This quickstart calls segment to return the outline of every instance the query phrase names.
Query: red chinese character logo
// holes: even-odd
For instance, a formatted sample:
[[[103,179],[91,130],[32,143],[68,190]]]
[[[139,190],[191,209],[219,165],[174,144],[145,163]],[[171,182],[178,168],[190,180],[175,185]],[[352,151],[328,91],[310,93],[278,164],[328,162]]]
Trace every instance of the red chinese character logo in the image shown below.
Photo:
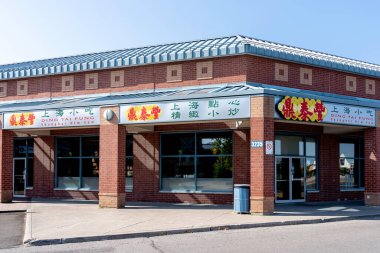
[[[301,102],[301,106],[300,111],[298,118],[303,121],[307,121],[311,120],[310,118],[313,114],[313,112],[310,112],[309,109],[309,105],[306,99],[303,99],[303,102]]]
[[[305,98],[301,98],[293,97],[286,96],[283,100],[278,103],[277,107],[279,111],[285,119],[292,120],[319,122],[323,121],[323,118],[327,115],[328,111],[324,104],[319,100]]]
[[[28,117],[28,121],[31,123],[28,125],[33,125],[34,123],[35,117],[33,113],[30,113]]]
[[[145,106],[143,106],[141,112],[140,119],[144,121],[148,119],[147,118],[151,115],[149,114],[148,114]]]
[[[13,113],[10,119],[10,125],[13,126],[17,126],[17,120],[15,115]]]
[[[128,112],[128,120],[131,121],[138,120],[137,117],[136,112],[134,108],[135,107],[131,107]]]
[[[321,122],[323,119],[325,111],[326,113],[326,108],[322,103],[321,101],[318,101],[315,105],[314,111],[317,115],[317,122]]]
[[[287,97],[284,102],[284,106],[283,104],[281,111],[285,118],[288,119],[295,119],[298,117],[295,114],[294,107],[291,97]]]
[[[152,107],[151,114],[154,115],[154,120],[158,119],[159,115],[161,111],[159,106],[156,105]]]
[[[21,114],[19,122],[20,127],[21,126],[25,126],[25,125],[27,121],[25,118],[25,115],[23,114]]]

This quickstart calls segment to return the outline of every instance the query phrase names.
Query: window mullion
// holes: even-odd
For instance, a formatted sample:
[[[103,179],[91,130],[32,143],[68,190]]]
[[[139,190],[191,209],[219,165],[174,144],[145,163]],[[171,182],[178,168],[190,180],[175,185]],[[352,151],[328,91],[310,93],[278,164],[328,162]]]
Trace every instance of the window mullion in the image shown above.
[[[79,188],[83,188],[83,184],[82,171],[82,137],[80,137],[80,141],[79,145],[80,143],[79,152],[79,175],[80,179],[79,184]]]
[[[194,156],[194,182],[195,186],[194,188],[196,192],[197,190],[197,163],[198,159],[197,154],[197,133],[194,134],[195,141],[194,144],[195,142],[194,150],[195,148],[194,153],[195,151]]]

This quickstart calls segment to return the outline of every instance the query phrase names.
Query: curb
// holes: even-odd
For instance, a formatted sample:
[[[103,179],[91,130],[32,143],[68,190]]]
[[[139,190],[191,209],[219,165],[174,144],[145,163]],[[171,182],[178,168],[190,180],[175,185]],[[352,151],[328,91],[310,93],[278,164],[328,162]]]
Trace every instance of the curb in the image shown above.
[[[23,242],[25,244],[27,244],[33,240],[32,235],[32,210],[30,209],[29,208],[26,212],[25,225],[25,229],[24,233]]]
[[[18,213],[25,212],[28,210],[22,209],[18,210],[12,210],[0,211],[0,213]]]
[[[180,234],[205,232],[225,230],[244,229],[267,227],[285,226],[294,225],[315,224],[331,222],[337,222],[342,221],[355,220],[365,218],[380,217],[380,214],[369,214],[371,215],[351,216],[341,217],[327,218],[304,220],[287,221],[279,222],[274,222],[250,224],[241,224],[225,225],[205,227],[191,228],[178,229],[163,231],[143,232],[126,234],[108,235],[97,236],[79,237],[40,240],[29,238],[26,242],[24,236],[24,243],[30,246],[40,246],[60,244],[73,243],[91,242],[95,241],[114,240],[137,238],[146,237],[151,237]]]

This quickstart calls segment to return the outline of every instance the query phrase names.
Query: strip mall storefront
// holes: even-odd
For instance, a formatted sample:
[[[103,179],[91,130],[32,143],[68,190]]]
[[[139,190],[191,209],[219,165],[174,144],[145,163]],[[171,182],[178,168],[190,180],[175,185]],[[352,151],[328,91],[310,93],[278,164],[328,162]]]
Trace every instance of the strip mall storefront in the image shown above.
[[[6,176],[12,183],[8,189],[2,190],[2,201],[9,201],[15,196],[98,199],[101,207],[123,207],[126,200],[228,204],[233,202],[233,184],[251,184],[251,212],[273,213],[275,203],[312,201],[365,200],[367,204],[375,203],[378,196],[371,195],[371,188],[378,187],[371,180],[371,170],[374,162],[370,158],[374,145],[372,141],[378,133],[376,108],[343,98],[336,102],[334,97],[329,97],[270,90],[245,85],[230,87],[229,91],[205,92],[214,87],[198,89],[196,96],[191,88],[183,90],[183,95],[177,92],[176,96],[151,94],[144,94],[144,101],[110,96],[105,99],[93,98],[77,106],[77,100],[59,101],[55,103],[23,106],[21,111],[11,108],[2,114],[2,148],[9,148],[10,158],[1,160],[12,168]]]

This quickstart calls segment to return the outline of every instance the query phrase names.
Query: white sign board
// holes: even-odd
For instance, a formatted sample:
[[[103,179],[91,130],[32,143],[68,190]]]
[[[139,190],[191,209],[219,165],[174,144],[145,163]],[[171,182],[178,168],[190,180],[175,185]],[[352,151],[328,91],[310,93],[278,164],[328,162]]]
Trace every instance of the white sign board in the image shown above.
[[[265,150],[266,155],[273,155],[273,141],[265,141],[265,145],[266,151]]]
[[[18,129],[51,128],[64,127],[87,126],[99,125],[100,123],[99,108],[85,107],[87,108],[53,109],[55,110],[28,111],[20,112],[4,113],[3,128],[6,129]]]
[[[287,96],[285,97],[276,97],[275,114],[275,118],[283,118],[287,120],[321,123],[348,125],[376,127],[376,109],[357,106],[324,102],[320,100],[298,97],[291,97]]]
[[[125,124],[171,122],[195,121],[212,120],[233,119],[250,118],[250,97],[231,97],[229,98],[213,98],[197,100],[197,99],[192,100],[180,101],[162,102],[130,105],[120,105],[120,123]]]
[[[326,109],[327,107],[328,112],[322,122],[324,123],[345,124],[350,125],[367,126],[371,126],[376,127],[376,111],[373,109],[361,107],[345,105],[337,104],[325,103]]]

